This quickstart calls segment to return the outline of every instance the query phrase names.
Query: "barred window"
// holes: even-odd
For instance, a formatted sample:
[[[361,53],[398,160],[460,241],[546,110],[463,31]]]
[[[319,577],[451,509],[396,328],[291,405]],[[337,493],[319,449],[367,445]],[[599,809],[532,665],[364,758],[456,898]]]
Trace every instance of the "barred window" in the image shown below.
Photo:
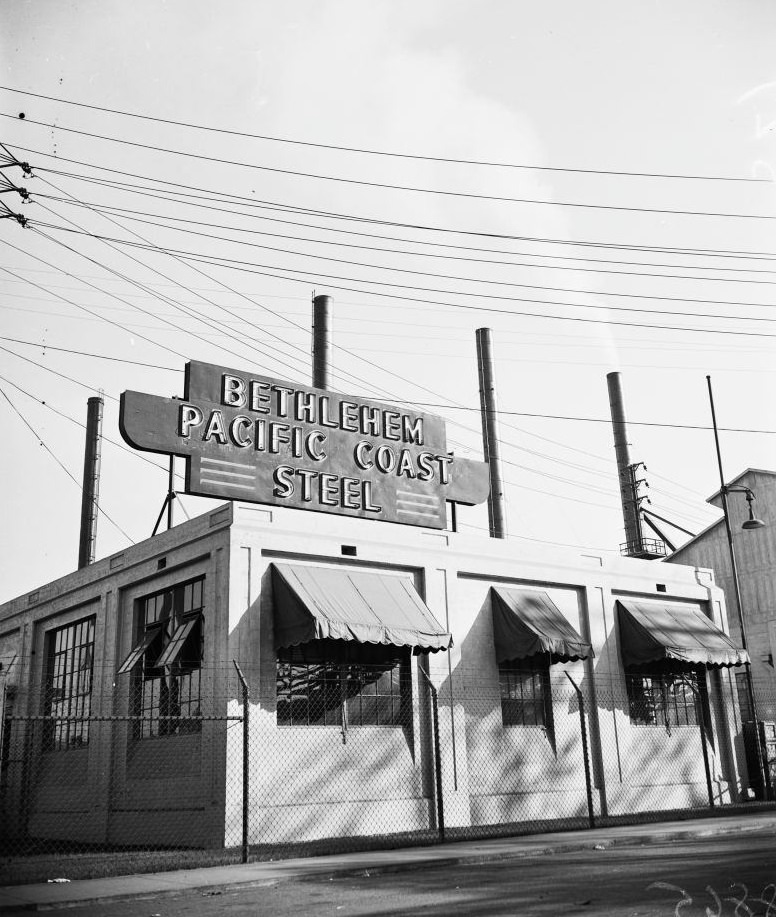
[[[548,729],[551,725],[551,696],[549,680],[549,661],[546,657],[538,655],[526,659],[507,662],[499,664],[499,680],[501,701],[502,723],[504,727],[523,726],[539,726]]]
[[[675,726],[696,726],[700,724],[701,684],[706,684],[699,676],[697,669],[675,669],[657,673],[643,674],[635,670],[626,670],[626,682],[631,723],[637,725],[670,727]]]
[[[44,744],[44,750],[61,750],[82,747],[88,743],[93,675],[93,657],[95,617],[91,616],[51,631],[47,636],[46,672],[44,698],[44,712],[47,717]]]
[[[201,721],[190,719],[201,714],[201,670],[203,655],[203,598],[204,576],[187,583],[168,588],[141,599],[137,604],[137,640],[132,650],[120,668],[119,674],[132,672],[131,693],[133,714],[143,718],[134,724],[134,738],[144,738],[193,732],[201,730]]]
[[[277,651],[277,722],[279,726],[303,726],[334,725],[343,728],[365,726],[400,726],[408,723],[408,708],[411,689],[409,650],[395,647],[379,647],[357,644],[346,647],[345,641],[318,640]]]

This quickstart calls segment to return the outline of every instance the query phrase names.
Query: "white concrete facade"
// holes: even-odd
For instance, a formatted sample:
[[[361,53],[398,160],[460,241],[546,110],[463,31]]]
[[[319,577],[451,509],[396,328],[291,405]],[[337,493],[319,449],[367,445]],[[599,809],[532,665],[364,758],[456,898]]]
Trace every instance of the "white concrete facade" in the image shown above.
[[[443,813],[448,827],[498,825],[537,819],[583,817],[588,813],[577,696],[567,674],[579,688],[585,701],[596,815],[616,815],[705,804],[709,794],[698,727],[648,727],[631,725],[615,613],[617,597],[700,606],[722,630],[727,630],[724,598],[708,570],[511,542],[340,517],[232,503],[0,606],[0,672],[17,717],[40,715],[47,634],[68,621],[95,615],[93,715],[107,718],[92,724],[86,746],[38,755],[35,773],[24,778],[7,764],[0,813],[7,830],[57,838],[65,825],[69,838],[97,843],[167,843],[176,817],[185,821],[187,844],[214,847],[239,845],[242,826],[242,733],[238,724],[221,719],[204,721],[201,733],[132,740],[130,723],[107,720],[129,714],[127,677],[115,673],[134,644],[137,599],[195,576],[205,576],[203,714],[224,717],[243,713],[232,660],[238,661],[248,680],[251,754],[249,822],[251,843],[293,842],[328,837],[433,830],[437,824],[433,734],[427,676],[438,691]],[[277,727],[271,564],[277,562],[373,571],[410,579],[438,621],[454,635],[452,650],[412,659],[412,718],[404,728],[358,727],[344,738],[334,726]],[[489,590],[496,585],[547,592],[570,623],[593,646],[595,658],[551,666],[553,729],[502,726]],[[710,671],[712,741],[708,743],[712,793],[717,804],[737,799],[740,788],[732,747],[734,694],[728,670]]]

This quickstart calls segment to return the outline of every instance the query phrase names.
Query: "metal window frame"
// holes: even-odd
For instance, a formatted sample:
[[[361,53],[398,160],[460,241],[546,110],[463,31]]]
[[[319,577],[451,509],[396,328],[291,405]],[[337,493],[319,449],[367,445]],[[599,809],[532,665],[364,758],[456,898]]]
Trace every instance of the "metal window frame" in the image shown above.
[[[552,659],[535,656],[501,662],[498,666],[502,721],[502,728],[508,729],[519,728],[539,728],[548,733],[552,726],[552,692],[549,674]],[[513,696],[515,687],[519,687],[519,697]],[[530,717],[525,717],[528,710],[532,712]],[[530,691],[526,691],[526,684],[530,684]],[[537,714],[541,712],[541,722]]]
[[[331,660],[295,660],[282,657],[293,655],[279,649],[276,661],[276,706],[277,724],[279,728],[293,727],[338,726],[344,731],[350,728],[389,727],[398,728],[406,725],[406,708],[411,695],[410,658],[405,652],[391,664],[371,664],[354,661],[342,662]],[[291,691],[303,687],[305,714],[297,720],[294,716]],[[321,685],[319,693],[324,700],[319,715],[311,715],[310,683]],[[364,687],[377,685],[384,675],[391,673],[390,692],[381,691],[363,695]],[[379,722],[380,699],[390,698],[390,722]],[[365,717],[365,710],[372,709],[375,715]],[[281,715],[281,707],[286,708]],[[332,702],[328,703],[331,694]]]

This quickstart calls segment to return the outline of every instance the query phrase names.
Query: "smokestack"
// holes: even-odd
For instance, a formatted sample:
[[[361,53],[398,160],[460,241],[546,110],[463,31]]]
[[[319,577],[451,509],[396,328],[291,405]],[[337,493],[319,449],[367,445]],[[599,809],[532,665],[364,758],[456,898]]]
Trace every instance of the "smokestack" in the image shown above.
[[[490,474],[490,493],[488,499],[489,528],[491,537],[501,539],[506,538],[506,517],[504,491],[501,467],[500,446],[498,430],[497,405],[494,368],[492,354],[491,328],[481,328],[476,330],[476,338],[483,438],[484,457],[489,466]]]
[[[631,463],[623,398],[619,371],[607,373],[607,378],[616,457],[627,548],[627,553],[631,555],[640,554],[643,547],[643,537],[634,469]]]
[[[331,297],[327,295],[318,295],[313,298],[313,330],[312,353],[312,386],[325,389],[330,388],[331,327]]]
[[[101,434],[104,402],[102,397],[95,396],[88,399],[82,499],[78,565],[79,569],[94,562],[96,551],[96,535],[101,457]]]

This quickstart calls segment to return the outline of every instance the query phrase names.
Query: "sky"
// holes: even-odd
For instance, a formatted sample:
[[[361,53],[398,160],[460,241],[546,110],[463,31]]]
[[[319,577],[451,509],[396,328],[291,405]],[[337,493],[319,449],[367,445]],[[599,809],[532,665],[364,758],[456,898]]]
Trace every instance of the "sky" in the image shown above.
[[[106,399],[96,556],[104,557],[150,535],[168,488],[165,460],[127,449],[118,432],[118,396],[126,390],[181,396],[185,361],[193,358],[308,384],[312,293],[333,296],[333,389],[442,415],[455,453],[482,458],[474,329],[492,328],[509,533],[516,555],[531,544],[617,552],[624,539],[605,374],[621,371],[633,460],[646,462],[653,510],[696,533],[719,516],[705,501],[719,486],[706,377],[711,375],[727,479],[750,467],[776,469],[776,407],[770,395],[776,368],[776,71],[776,6],[766,2],[462,2],[232,2],[227,11],[205,2],[16,1],[0,11],[0,141],[4,146],[0,231],[0,414],[3,432],[0,601],[76,569],[87,397],[101,391]],[[485,509],[460,509],[460,530],[487,538]],[[175,522],[216,505],[203,497],[181,496]],[[759,516],[776,519],[776,509],[758,505]]]

